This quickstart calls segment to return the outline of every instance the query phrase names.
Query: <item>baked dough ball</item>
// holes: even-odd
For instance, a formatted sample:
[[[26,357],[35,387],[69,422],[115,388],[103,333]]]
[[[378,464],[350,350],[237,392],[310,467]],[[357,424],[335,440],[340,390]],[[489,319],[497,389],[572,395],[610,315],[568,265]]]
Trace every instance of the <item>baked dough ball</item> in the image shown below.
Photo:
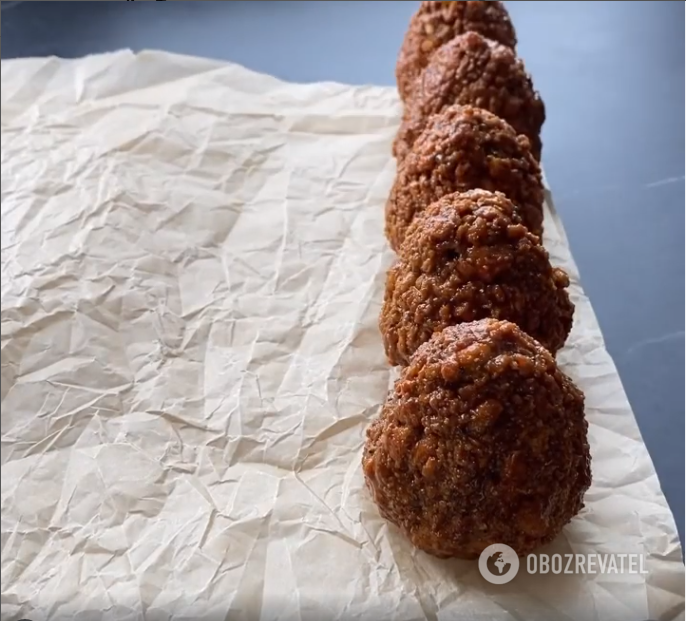
[[[386,206],[386,235],[392,248],[397,252],[403,240],[407,229],[415,216],[436,200],[449,193],[477,188],[502,192],[515,204],[524,223],[535,236],[542,234],[544,193],[540,168],[531,152],[529,142],[525,136],[516,134],[513,128],[503,120],[488,111],[470,106],[452,105],[430,118],[425,128],[400,166]]]
[[[516,45],[515,31],[508,14],[502,2],[492,1],[424,1],[412,17],[399,54],[396,67],[396,76],[399,93],[404,102],[409,98],[416,79],[427,64],[432,54],[442,45],[458,35],[472,30],[514,49]]]
[[[376,421],[369,427],[362,462],[367,485],[382,515],[400,529],[417,548],[439,557],[476,558],[490,544],[505,543],[522,556],[553,540],[583,506],[583,497],[591,482],[590,457],[582,392],[560,371],[550,353],[513,323],[491,319],[447,327],[419,349],[396,383]]]
[[[542,126],[545,120],[545,107],[522,63],[511,48],[490,40],[475,32],[468,32],[454,38],[437,50],[416,82],[412,99],[406,106],[402,123],[393,147],[394,154],[399,160],[403,159],[423,129],[429,117],[452,104],[471,105],[486,109],[509,123],[518,134],[524,134],[529,139],[534,157],[540,161],[542,146],[540,136]]]
[[[479,190],[447,195],[431,205],[414,219],[401,246],[398,259],[387,275],[385,297],[380,317],[380,329],[389,361],[393,364],[407,364],[417,348],[445,327],[488,317],[512,321],[554,353],[563,346],[572,326],[574,308],[567,291],[569,280],[565,271],[551,267],[548,254],[538,238],[524,226],[513,203],[502,194]]]

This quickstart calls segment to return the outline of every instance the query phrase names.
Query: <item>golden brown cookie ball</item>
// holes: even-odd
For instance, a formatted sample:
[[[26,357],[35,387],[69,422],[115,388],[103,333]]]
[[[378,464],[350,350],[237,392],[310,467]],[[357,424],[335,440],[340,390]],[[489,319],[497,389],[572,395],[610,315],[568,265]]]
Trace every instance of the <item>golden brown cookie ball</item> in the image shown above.
[[[403,159],[424,127],[428,118],[453,104],[470,105],[486,109],[509,123],[518,134],[524,134],[529,139],[534,157],[540,161],[542,147],[540,134],[545,118],[545,107],[522,63],[511,48],[490,40],[475,32],[468,32],[451,40],[433,54],[429,63],[419,77],[413,90],[413,97],[406,107],[402,123],[393,147],[394,154],[399,160]]]
[[[508,14],[502,2],[492,1],[424,1],[412,17],[399,54],[396,67],[396,76],[398,88],[401,98],[405,101],[410,97],[414,82],[426,65],[434,52],[457,35],[470,31],[478,32],[488,38],[514,49],[516,45],[515,31]]]
[[[382,515],[401,530],[417,548],[439,557],[476,558],[490,544],[505,543],[522,556],[553,540],[583,506],[583,497],[591,482],[590,458],[583,394],[557,366],[550,352],[512,323],[490,319],[448,327],[419,348],[393,388],[378,419],[369,427],[362,462],[366,483]]]
[[[538,238],[525,228],[513,203],[502,194],[479,190],[447,195],[431,205],[414,219],[401,246],[398,259],[387,275],[385,295],[379,323],[387,356],[392,365],[407,364],[415,351],[434,334],[449,326],[488,317],[512,321],[554,353],[563,346],[572,326],[574,308],[567,291],[569,280],[565,271],[551,267],[548,254]]]
[[[400,166],[386,206],[386,235],[392,248],[398,250],[414,217],[434,201],[447,194],[476,188],[502,192],[514,203],[525,225],[536,235],[542,234],[544,193],[540,168],[531,152],[528,139],[522,135],[518,135],[509,124],[488,111],[470,106],[452,105],[430,118],[424,130],[415,142]]]

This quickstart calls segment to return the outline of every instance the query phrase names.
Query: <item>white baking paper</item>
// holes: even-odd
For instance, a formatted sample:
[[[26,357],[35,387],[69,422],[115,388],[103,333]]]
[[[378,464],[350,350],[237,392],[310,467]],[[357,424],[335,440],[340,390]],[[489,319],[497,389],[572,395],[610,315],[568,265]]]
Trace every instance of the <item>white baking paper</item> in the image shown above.
[[[585,510],[545,552],[644,554],[646,575],[520,575],[504,587],[487,584],[474,562],[438,560],[416,551],[380,518],[364,487],[360,459],[366,425],[377,413],[392,379],[376,326],[386,271],[392,259],[383,236],[383,206],[396,169],[389,150],[401,112],[394,89],[331,84],[293,85],[228,64],[164,54],[127,52],[75,60],[37,59],[2,61],[2,619],[88,619],[361,620],[631,620],[684,618],[684,569],[675,525],[589,303],[583,293],[561,224],[549,201],[545,240],[553,261],[571,272],[576,313],[574,332],[560,358],[565,369],[586,392],[594,475]]]

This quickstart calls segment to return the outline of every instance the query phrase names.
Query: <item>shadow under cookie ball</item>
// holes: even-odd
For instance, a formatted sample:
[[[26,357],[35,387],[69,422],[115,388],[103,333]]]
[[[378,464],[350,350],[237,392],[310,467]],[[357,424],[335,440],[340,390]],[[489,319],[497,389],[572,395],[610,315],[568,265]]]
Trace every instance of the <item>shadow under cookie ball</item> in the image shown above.
[[[563,346],[572,326],[574,308],[567,291],[569,280],[565,271],[551,267],[548,254],[538,238],[524,226],[513,203],[502,194],[479,190],[449,194],[431,205],[414,219],[401,246],[398,259],[387,275],[385,294],[379,325],[388,359],[394,365],[407,364],[417,348],[446,327],[488,317],[512,321],[554,353]]]
[[[488,110],[509,123],[518,134],[524,134],[529,139],[534,157],[539,161],[542,147],[540,134],[545,118],[545,107],[528,74],[523,63],[511,48],[490,40],[475,32],[469,32],[457,36],[438,49],[415,83],[412,100],[407,102],[399,131],[393,146],[393,153],[399,160],[403,159],[431,116],[454,104],[471,105]]]
[[[514,203],[523,222],[532,233],[540,236],[542,232],[544,192],[540,167],[531,152],[528,138],[518,135],[510,125],[492,113],[476,107],[453,105],[432,116],[398,169],[386,206],[385,233],[392,248],[398,252],[408,228],[415,216],[441,197],[454,192],[476,189],[502,192]]]
[[[469,31],[477,32],[488,38],[514,49],[517,43],[514,27],[502,2],[490,1],[423,1],[416,13],[412,17],[400,51],[396,66],[396,77],[400,98],[406,102],[411,96],[415,80],[428,63],[431,56],[442,45],[456,36]]]
[[[559,369],[550,353],[511,322],[488,319],[445,328],[417,351],[396,382],[380,414],[368,430],[362,463],[365,480],[382,516],[398,527],[417,548],[439,557],[477,558],[488,545],[504,542],[522,556],[553,540],[583,506],[583,497],[591,482],[590,457],[582,392]]]

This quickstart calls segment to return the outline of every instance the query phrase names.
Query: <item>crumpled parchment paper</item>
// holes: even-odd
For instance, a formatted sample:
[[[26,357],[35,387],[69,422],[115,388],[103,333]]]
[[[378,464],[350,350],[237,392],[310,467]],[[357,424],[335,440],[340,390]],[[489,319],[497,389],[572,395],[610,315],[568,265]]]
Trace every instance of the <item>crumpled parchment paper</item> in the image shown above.
[[[359,463],[365,428],[378,411],[392,379],[376,324],[391,255],[383,236],[383,206],[396,169],[389,150],[401,111],[394,89],[330,84],[294,85],[232,65],[166,54],[126,52],[71,61],[32,59],[2,61],[2,619],[91,619],[362,620],[539,619],[597,620],[684,619],[684,568],[674,523],[588,300],[584,296],[561,224],[549,200],[545,240],[553,261],[571,272],[577,323],[560,362],[586,392],[595,479],[584,511],[545,552],[646,554],[647,575],[519,575],[507,586],[490,585],[479,575],[476,562],[440,561],[417,551],[379,516],[364,487]]]

